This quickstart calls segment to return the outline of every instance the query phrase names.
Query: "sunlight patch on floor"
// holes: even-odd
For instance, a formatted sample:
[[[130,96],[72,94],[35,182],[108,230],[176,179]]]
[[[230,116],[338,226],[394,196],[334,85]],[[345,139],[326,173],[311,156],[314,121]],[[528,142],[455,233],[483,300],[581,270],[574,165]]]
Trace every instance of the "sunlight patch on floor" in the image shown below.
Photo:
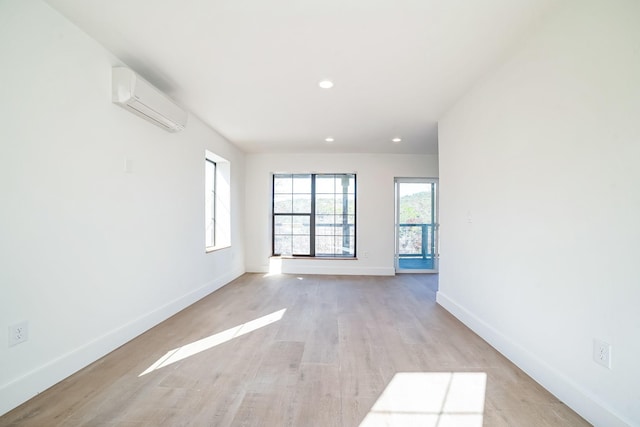
[[[482,427],[487,377],[486,373],[470,372],[443,372],[439,373],[397,373],[390,382],[360,425],[360,427],[411,427],[415,426],[428,427]]]
[[[202,352],[241,336],[281,320],[287,309],[283,309],[267,315],[253,320],[210,336],[183,346],[179,347],[168,352],[162,357],[139,375],[139,377]]]

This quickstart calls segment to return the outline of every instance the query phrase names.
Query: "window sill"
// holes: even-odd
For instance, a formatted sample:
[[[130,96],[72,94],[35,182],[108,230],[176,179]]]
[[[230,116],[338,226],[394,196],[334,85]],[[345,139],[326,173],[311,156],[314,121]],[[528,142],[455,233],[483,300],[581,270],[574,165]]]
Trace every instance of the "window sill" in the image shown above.
[[[290,260],[288,259],[309,260],[329,260],[333,261],[337,260],[344,261],[356,261],[359,259],[356,257],[320,257],[304,256],[283,255],[279,256],[271,256],[270,259],[285,259]]]
[[[231,245],[226,245],[224,246],[220,246],[206,247],[205,249],[205,253],[210,253],[214,252],[231,247]]]

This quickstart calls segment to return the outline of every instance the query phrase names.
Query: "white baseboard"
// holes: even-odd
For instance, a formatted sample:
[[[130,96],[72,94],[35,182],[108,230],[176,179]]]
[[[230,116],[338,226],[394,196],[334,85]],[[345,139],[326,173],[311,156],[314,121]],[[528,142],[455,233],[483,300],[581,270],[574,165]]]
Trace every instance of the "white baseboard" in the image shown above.
[[[378,276],[395,276],[395,268],[391,267],[381,267],[359,266],[352,260],[335,260],[288,258],[273,258],[274,264],[277,271],[271,272],[269,265],[255,266],[247,266],[247,272],[258,273],[306,274],[329,275],[355,275]]]
[[[497,329],[484,321],[479,317],[440,291],[437,294],[437,303],[448,311],[492,346],[573,410],[595,426],[610,427],[627,427],[631,424],[612,411],[608,406],[580,387],[559,371],[555,369],[510,338],[504,335]]]
[[[246,272],[249,273],[262,273],[266,274],[269,273],[269,266],[267,265],[260,265],[256,266],[247,266],[246,268]]]
[[[296,265],[292,263],[282,267],[282,273],[287,274],[307,274],[330,275],[358,275],[381,276],[391,276],[395,275],[395,268],[375,267],[354,267],[330,265]]]
[[[295,268],[285,268],[280,273],[287,274],[296,274],[339,275],[354,275],[377,276],[395,276],[395,269],[391,268],[371,267],[349,268],[350,269],[340,268],[328,268],[324,267],[320,268],[314,267],[299,267]],[[259,267],[254,266],[247,269],[247,273],[258,273],[269,274],[269,269],[267,266]]]
[[[131,321],[118,327],[107,333],[53,360],[10,382],[0,386],[0,416],[6,413],[76,372],[92,363],[158,324],[242,275],[245,271],[236,271],[217,278],[209,282],[197,289]]]

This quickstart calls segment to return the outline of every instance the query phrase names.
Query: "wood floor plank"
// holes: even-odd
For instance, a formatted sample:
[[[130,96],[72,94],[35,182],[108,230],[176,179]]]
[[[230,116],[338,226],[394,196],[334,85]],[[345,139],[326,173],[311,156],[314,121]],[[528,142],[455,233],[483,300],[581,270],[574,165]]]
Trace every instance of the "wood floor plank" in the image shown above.
[[[337,365],[308,363],[303,363],[300,367],[298,379],[295,390],[293,426],[326,427],[338,427],[342,426],[341,417],[341,396],[340,389],[334,385],[339,383],[340,372]]]
[[[585,426],[590,425],[434,302],[438,275],[400,275],[393,277],[246,274],[0,418],[0,426],[92,426],[230,426],[355,427],[398,420],[436,419],[443,425],[482,418],[483,426]],[[466,402],[447,402],[452,392],[445,392],[442,410],[419,409],[433,407],[442,378],[485,378],[487,382],[469,389],[482,391],[483,406],[466,412],[446,412],[446,405],[460,405]],[[388,407],[389,403],[419,405],[408,412]],[[406,395],[400,398],[388,395],[399,390]],[[422,387],[420,392],[409,393],[412,387]]]
[[[264,353],[262,359],[254,377],[248,385],[248,392],[256,394],[259,393],[269,393],[270,390],[292,388],[296,383],[304,349],[304,342],[294,342],[276,341],[268,347],[264,349]]]

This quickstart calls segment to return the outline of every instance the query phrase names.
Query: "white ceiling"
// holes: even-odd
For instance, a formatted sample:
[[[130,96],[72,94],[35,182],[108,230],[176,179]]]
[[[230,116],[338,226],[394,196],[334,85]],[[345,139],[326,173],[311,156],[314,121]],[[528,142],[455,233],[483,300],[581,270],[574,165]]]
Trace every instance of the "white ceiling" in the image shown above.
[[[172,97],[246,152],[437,153],[437,120],[457,99],[507,54],[531,28],[554,0],[101,0],[46,0],[55,8],[140,74]],[[335,82],[334,89],[321,90],[316,84],[325,77]],[[396,135],[404,139],[399,145],[389,142]],[[325,144],[324,139],[329,136],[336,138],[334,144]]]

